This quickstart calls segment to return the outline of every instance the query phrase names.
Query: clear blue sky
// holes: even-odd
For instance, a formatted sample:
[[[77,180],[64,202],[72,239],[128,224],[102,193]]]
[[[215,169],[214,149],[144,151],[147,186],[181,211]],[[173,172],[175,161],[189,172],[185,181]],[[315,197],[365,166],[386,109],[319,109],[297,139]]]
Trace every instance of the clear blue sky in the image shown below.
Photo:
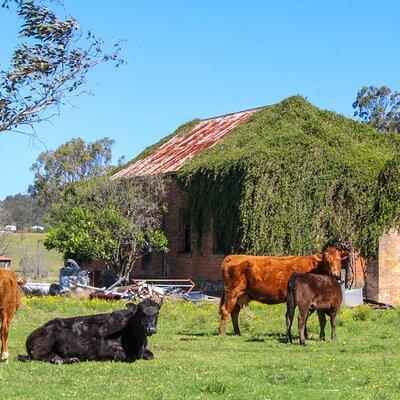
[[[52,125],[38,127],[38,134],[49,150],[74,137],[81,137],[89,141],[108,136],[115,139],[114,160],[123,154],[130,159],[143,149],[171,132],[180,124],[197,117],[202,118],[273,103],[294,94],[302,94],[317,106],[352,116],[352,103],[359,88],[365,84],[386,85],[394,89],[400,89],[400,53],[399,48],[400,26],[400,1],[394,0],[328,1],[195,1],[65,0],[67,11],[79,20],[83,30],[91,29],[108,42],[117,37],[124,40],[124,56],[128,64],[119,69],[114,69],[110,66],[101,66],[90,74],[89,85],[95,96],[76,100],[75,107],[64,108],[60,117],[55,118]],[[33,179],[30,167],[44,146],[32,147],[25,136],[13,134],[1,134],[0,139],[0,199],[9,194],[24,192]],[[6,68],[11,51],[17,42],[17,21],[11,12],[0,9],[0,69]]]

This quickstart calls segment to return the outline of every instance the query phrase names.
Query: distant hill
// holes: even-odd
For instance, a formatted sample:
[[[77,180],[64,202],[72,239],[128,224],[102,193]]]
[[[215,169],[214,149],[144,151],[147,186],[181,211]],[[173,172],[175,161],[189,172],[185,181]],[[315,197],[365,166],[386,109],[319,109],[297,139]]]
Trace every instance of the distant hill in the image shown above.
[[[0,202],[0,205],[2,209],[2,218],[1,225],[15,225],[19,231],[20,230],[37,225],[43,225],[43,213],[34,200],[30,195],[19,194],[7,196],[4,200]]]
[[[10,245],[8,248],[7,255],[12,258],[11,269],[20,273],[20,266],[19,264],[22,258],[26,256],[34,256],[38,252],[44,255],[44,262],[49,266],[49,275],[46,281],[58,282],[59,267],[60,269],[63,265],[63,259],[62,254],[54,250],[50,251],[43,246],[43,241],[45,237],[45,234],[37,233],[10,233],[8,237],[10,240]]]

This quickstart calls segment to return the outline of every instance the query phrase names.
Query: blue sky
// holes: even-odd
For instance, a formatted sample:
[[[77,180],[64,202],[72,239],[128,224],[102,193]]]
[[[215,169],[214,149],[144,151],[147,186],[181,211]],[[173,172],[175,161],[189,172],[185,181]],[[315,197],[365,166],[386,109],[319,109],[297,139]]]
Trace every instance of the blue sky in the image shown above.
[[[47,148],[52,149],[74,137],[81,137],[89,141],[108,136],[115,138],[114,159],[124,154],[129,160],[143,149],[171,132],[179,125],[194,118],[202,118],[273,103],[294,94],[301,94],[318,106],[352,117],[352,105],[358,89],[365,84],[384,85],[400,90],[400,68],[399,33],[400,1],[305,1],[196,1],[64,0],[68,13],[77,18],[84,30],[90,29],[109,43],[116,38],[124,39],[124,57],[128,64],[118,69],[102,65],[92,72],[88,80],[88,86],[95,95],[77,99],[73,106],[63,107],[61,115],[52,120],[52,124],[38,127],[39,136]],[[25,192],[34,177],[29,169],[41,151],[47,149],[42,145],[32,146],[25,135],[7,134],[0,135],[0,199],[9,194]],[[0,41],[0,69],[6,68],[12,50],[17,42],[17,21],[12,12],[0,9],[0,37],[9,39]]]

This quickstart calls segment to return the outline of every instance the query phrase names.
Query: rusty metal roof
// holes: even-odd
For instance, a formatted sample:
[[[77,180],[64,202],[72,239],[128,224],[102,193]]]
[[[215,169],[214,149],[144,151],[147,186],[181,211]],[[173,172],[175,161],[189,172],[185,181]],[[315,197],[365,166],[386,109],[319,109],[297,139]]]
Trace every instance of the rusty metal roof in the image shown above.
[[[187,133],[183,135],[176,135],[157,149],[151,155],[139,160],[123,169],[114,175],[111,179],[124,178],[128,178],[136,176],[151,174],[156,174],[173,173],[178,171],[184,163],[188,161],[199,152],[209,148],[213,146],[225,138],[233,129],[244,121],[258,109],[252,109],[202,120],[198,123]]]

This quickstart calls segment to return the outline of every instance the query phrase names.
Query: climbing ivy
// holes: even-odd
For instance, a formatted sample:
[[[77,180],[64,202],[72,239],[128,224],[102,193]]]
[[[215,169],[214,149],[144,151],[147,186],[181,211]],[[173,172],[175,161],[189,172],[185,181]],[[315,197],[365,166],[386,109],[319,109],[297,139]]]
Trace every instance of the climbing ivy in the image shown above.
[[[375,217],[379,225],[383,224],[386,226],[398,225],[400,221],[400,153],[386,163],[380,173],[378,179],[378,194],[376,201]]]
[[[200,238],[205,221],[212,220],[216,236],[226,252],[244,252],[254,254],[300,254],[320,250],[325,244],[335,242],[359,248],[367,256],[376,254],[378,238],[384,230],[398,224],[400,212],[400,139],[396,134],[382,134],[368,126],[331,112],[318,109],[299,96],[295,96],[269,107],[262,108],[237,127],[227,138],[215,146],[200,153],[183,167],[177,177],[187,195],[188,214]]]

